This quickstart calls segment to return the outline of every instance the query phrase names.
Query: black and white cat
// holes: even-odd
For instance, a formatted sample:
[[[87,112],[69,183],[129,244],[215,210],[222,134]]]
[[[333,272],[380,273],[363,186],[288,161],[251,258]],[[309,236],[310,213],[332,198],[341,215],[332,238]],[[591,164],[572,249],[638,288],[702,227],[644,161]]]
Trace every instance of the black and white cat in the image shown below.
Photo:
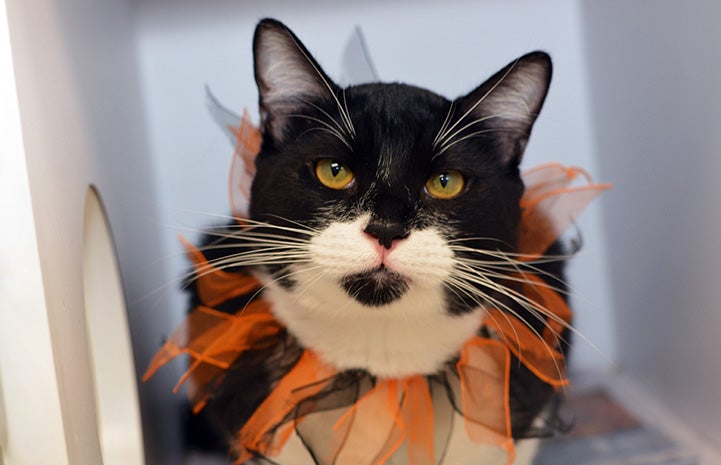
[[[513,262],[521,211],[519,205],[524,189],[518,167],[534,122],[544,102],[551,77],[551,59],[543,52],[534,52],[517,59],[468,94],[451,101],[432,92],[405,84],[369,84],[340,88],[326,74],[294,34],[280,22],[268,19],[259,22],[254,38],[255,76],[259,91],[262,142],[251,192],[250,219],[254,234],[235,233],[219,241],[210,234],[207,257],[256,274],[265,285],[263,297],[271,303],[275,317],[286,326],[292,338],[338,370],[362,371],[377,379],[434,374],[457,356],[462,345],[479,332],[485,306],[501,307],[515,313],[538,332],[546,321],[514,302],[500,264]],[[230,435],[242,425],[272,388],[272,367],[259,360],[254,376],[229,374],[208,406],[225,424]],[[512,363],[510,399],[514,438],[533,436],[538,416],[554,402],[554,390],[531,374],[521,363]],[[442,463],[450,465],[504,464],[503,453],[467,441],[457,413]],[[292,438],[276,463],[297,465],[316,463],[300,441]],[[560,278],[562,263],[538,264],[539,268]],[[532,453],[522,451],[525,441],[519,441],[518,464],[531,459]],[[399,456],[387,463],[405,463]],[[518,264],[505,268],[510,274]]]

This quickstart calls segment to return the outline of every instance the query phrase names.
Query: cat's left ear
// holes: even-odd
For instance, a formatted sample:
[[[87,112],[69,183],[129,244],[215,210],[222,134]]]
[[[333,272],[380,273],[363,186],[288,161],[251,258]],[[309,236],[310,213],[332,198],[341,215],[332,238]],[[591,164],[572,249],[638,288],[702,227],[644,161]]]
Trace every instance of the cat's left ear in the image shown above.
[[[548,54],[538,51],[525,55],[510,63],[469,94],[456,100],[456,105],[462,115],[469,114],[463,119],[463,124],[479,119],[497,142],[504,163],[517,165],[521,160],[533,125],[540,111],[548,91],[552,74],[552,63]]]
[[[265,133],[269,133],[277,140],[281,140],[292,117],[310,105],[334,98],[339,91],[338,87],[326,74],[293,32],[279,21],[272,19],[263,19],[256,27],[253,44],[255,73],[255,77],[259,93],[259,102],[261,121],[261,130]]]

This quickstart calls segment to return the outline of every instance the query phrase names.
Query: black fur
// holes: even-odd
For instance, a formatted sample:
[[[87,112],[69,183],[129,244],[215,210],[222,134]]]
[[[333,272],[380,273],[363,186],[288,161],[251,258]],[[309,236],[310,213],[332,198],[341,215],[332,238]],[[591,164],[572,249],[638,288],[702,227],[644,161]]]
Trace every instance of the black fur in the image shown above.
[[[344,278],[340,283],[346,292],[360,302],[368,306],[380,306],[385,305],[399,298],[407,291],[409,287],[405,279],[399,274],[389,270],[381,265],[380,269],[352,275]]]
[[[468,241],[466,245],[476,248],[509,251],[514,249],[520,214],[519,202],[524,189],[517,169],[533,122],[542,105],[551,75],[550,58],[543,52],[531,53],[510,64],[476,89],[452,103],[451,121],[457,121],[466,111],[471,113],[454,129],[460,129],[470,121],[487,118],[461,131],[454,140],[473,133],[480,133],[457,143],[442,153],[432,143],[449,113],[452,102],[432,92],[403,84],[368,84],[341,89],[327,77],[293,33],[276,20],[264,20],[258,26],[254,40],[256,59],[256,79],[259,88],[263,138],[262,149],[256,161],[257,173],[252,187],[250,213],[252,219],[273,223],[287,221],[321,228],[335,220],[350,219],[362,211],[372,211],[371,227],[382,232],[381,243],[388,246],[388,230],[395,237],[403,237],[413,228],[436,226],[447,233],[449,239],[482,237],[493,239]],[[270,86],[272,71],[266,69],[265,42],[279,43],[286,39],[288,55],[293,52],[298,56],[283,65],[307,68],[299,74],[308,89],[302,96],[286,95]],[[355,173],[356,182],[347,190],[332,190],[320,184],[312,172],[318,159],[329,157],[344,163]],[[453,169],[465,175],[466,184],[462,194],[452,200],[438,200],[425,193],[424,186],[431,174]],[[342,122],[339,104],[347,108],[356,132],[348,146],[320,126],[318,120],[328,121],[327,114]],[[513,94],[519,94],[517,99],[526,99],[527,113],[520,115],[507,110],[507,116],[491,118],[498,102],[485,100],[473,108],[484,96]],[[449,291],[447,297],[450,313],[463,313],[476,305]],[[530,75],[532,89],[517,88],[524,83],[508,78],[522,72]],[[383,304],[401,295],[390,291],[369,301]],[[280,102],[275,95],[285,95]]]
[[[300,224],[319,229],[334,221],[352,219],[364,211],[373,215],[366,231],[386,247],[415,229],[435,226],[449,239],[468,239],[465,245],[479,249],[515,251],[520,213],[519,203],[524,191],[518,167],[535,118],[542,106],[551,76],[551,59],[541,51],[519,58],[468,94],[452,101],[430,91],[403,84],[368,84],[342,89],[332,82],[292,32],[275,20],[264,20],[258,25],[253,44],[256,62],[255,74],[260,96],[262,147],[256,161],[257,172],[251,190],[250,219],[284,225]],[[265,359],[238,361],[258,367],[255,376],[244,374],[238,379],[231,370],[209,406],[227,427],[228,434],[238,429],[267,394],[272,383]],[[531,422],[553,397],[553,390],[517,361],[512,365],[511,401],[514,436],[529,435]],[[345,278],[341,284],[348,294],[367,306],[382,306],[400,297],[409,287],[400,275],[382,269]],[[285,57],[303,79],[301,95],[292,95],[277,86],[269,69],[268,42],[285,47]],[[347,165],[356,176],[349,189],[333,190],[322,185],[314,175],[314,166],[321,158],[331,158]],[[423,186],[432,174],[452,170],[462,173],[466,183],[460,195],[448,201],[431,197]],[[356,134],[345,134],[344,142],[317,124],[331,116],[342,125],[340,106],[347,109]],[[468,111],[468,115],[456,128],[455,144],[442,151],[433,141],[448,116],[452,124]],[[448,314],[461,314],[472,310],[478,303],[448,291],[446,298]],[[522,114],[512,111],[498,113],[506,104],[503,98],[524,100],[517,103],[528,111]],[[530,325],[541,331],[543,323],[521,308],[514,307]],[[554,277],[562,278],[562,263],[541,265]],[[275,265],[265,270],[280,276],[286,267]],[[295,286],[291,278],[282,278],[283,286]],[[233,249],[221,249],[211,254],[230,254]],[[554,278],[549,278],[554,286],[563,286]],[[479,121],[463,129],[471,120]]]

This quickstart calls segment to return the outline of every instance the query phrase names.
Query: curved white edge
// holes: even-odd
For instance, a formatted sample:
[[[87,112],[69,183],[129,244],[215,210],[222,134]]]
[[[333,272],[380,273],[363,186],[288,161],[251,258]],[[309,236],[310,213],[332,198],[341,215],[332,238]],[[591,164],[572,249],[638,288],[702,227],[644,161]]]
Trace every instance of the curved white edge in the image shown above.
[[[48,464],[67,465],[68,458],[42,278],[23,141],[5,1],[0,1],[0,111],[0,126],[2,133],[0,140],[0,208],[3,218],[3,225],[0,229],[0,363],[0,387],[5,419],[0,419],[5,431],[0,431],[0,459],[5,465]]]
[[[90,187],[86,194],[83,233],[83,281],[86,325],[94,385],[99,440],[105,465],[144,465],[143,442],[136,379],[126,309],[114,243],[101,197],[96,188]]]

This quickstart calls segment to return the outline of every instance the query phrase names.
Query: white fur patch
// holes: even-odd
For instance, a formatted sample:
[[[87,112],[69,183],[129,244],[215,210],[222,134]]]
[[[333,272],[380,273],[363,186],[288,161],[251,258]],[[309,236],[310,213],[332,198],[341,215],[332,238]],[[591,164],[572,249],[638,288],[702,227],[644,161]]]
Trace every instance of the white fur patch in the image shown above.
[[[482,319],[482,308],[461,316],[450,315],[445,311],[443,285],[454,265],[454,258],[445,241],[434,229],[412,231],[408,238],[400,241],[389,251],[378,246],[377,242],[363,232],[369,217],[364,216],[352,222],[335,223],[312,239],[309,247],[312,261],[304,266],[296,265],[291,269],[297,285],[292,292],[274,283],[269,283],[268,292],[276,315],[305,346],[315,351],[326,362],[341,370],[360,368],[380,377],[399,377],[437,372],[444,362],[456,355],[463,343],[476,333]],[[377,268],[381,263],[408,278],[409,289],[403,296],[387,305],[376,307],[364,306],[346,293],[339,282],[343,277]]]

